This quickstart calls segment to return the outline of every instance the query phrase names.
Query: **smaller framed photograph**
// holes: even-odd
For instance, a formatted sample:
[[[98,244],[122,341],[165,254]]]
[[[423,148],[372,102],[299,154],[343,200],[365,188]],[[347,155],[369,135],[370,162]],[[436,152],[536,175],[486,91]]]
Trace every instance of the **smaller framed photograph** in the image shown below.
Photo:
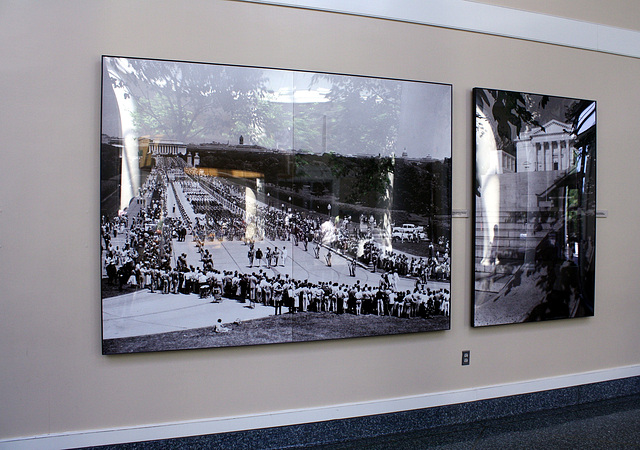
[[[596,192],[596,101],[482,88],[473,90],[475,109],[474,256],[474,302],[473,327],[594,316]]]

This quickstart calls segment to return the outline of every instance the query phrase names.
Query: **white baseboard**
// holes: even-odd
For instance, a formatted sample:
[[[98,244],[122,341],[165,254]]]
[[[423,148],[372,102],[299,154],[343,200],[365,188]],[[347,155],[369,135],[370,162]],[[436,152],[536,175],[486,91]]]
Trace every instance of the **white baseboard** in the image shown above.
[[[185,437],[283,426],[375,415],[469,402],[570,387],[631,377],[640,376],[640,365],[629,366],[562,376],[491,386],[435,393],[399,398],[294,410],[278,411],[262,414],[204,419],[195,421],[155,424],[123,428],[80,431],[0,440],[0,450],[10,449],[25,450],[72,448]]]

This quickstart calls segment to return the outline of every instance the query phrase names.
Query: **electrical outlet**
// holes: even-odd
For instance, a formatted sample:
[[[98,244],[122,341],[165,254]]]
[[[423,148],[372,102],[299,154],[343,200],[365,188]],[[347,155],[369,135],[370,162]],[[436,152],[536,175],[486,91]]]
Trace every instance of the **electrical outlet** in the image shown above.
[[[470,363],[470,350],[463,350],[462,353],[462,365],[469,365]]]

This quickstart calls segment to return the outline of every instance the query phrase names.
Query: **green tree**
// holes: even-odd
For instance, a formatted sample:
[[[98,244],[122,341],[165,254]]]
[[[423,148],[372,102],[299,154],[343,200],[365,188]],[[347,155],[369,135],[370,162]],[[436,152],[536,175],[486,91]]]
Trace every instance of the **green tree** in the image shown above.
[[[134,121],[140,135],[162,136],[184,142],[203,141],[214,137],[236,141],[242,133],[247,140],[264,139],[265,131],[265,121],[272,118],[265,115],[265,79],[262,70],[228,66],[136,59],[117,58],[112,60],[113,68],[110,78],[113,88],[123,88],[135,99],[136,107]]]
[[[476,104],[480,106],[488,117],[492,116],[496,123],[498,135],[498,148],[504,148],[516,137],[520,134],[523,126],[528,125],[541,128],[544,132],[544,127],[539,123],[538,118],[532,111],[538,109],[542,110],[546,107],[549,101],[549,96],[532,95],[518,92],[484,89],[476,89]]]
[[[373,156],[355,157],[346,157],[331,153],[323,157],[324,163],[336,181],[341,184],[340,193],[342,201],[361,204],[372,207],[390,207],[391,185],[391,175],[394,170],[394,160],[390,157]]]
[[[329,131],[328,142],[328,150],[342,153],[358,155],[363,154],[374,155],[387,153],[394,149],[398,131],[399,111],[402,89],[402,85],[396,81],[383,79],[362,77],[319,74],[314,77],[314,82],[319,83],[324,80],[331,82],[332,86],[331,90],[327,97],[330,101],[331,110],[327,117],[327,127]]]

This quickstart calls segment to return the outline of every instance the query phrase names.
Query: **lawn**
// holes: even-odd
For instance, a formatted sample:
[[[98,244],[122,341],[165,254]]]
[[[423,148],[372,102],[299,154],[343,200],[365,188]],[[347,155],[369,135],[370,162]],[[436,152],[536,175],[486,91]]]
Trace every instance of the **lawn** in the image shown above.
[[[442,330],[449,330],[449,317],[437,316],[428,319],[418,318],[401,318],[385,316],[344,314],[305,312],[274,316],[226,325],[231,330],[227,333],[215,333],[213,327],[209,327],[135,337],[103,340],[103,354],[110,354],[158,351],[200,348],[223,347],[309,341],[409,333]]]

